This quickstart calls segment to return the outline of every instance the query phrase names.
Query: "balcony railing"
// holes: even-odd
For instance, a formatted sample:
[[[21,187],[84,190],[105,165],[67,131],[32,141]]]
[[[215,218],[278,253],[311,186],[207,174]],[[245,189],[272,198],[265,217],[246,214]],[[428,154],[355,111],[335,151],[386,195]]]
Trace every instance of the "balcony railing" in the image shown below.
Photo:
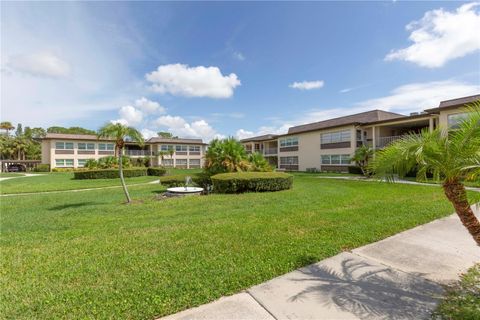
[[[124,153],[125,155],[132,156],[151,156],[154,154],[149,150],[125,150]]]
[[[264,155],[276,155],[278,153],[278,149],[276,148],[267,148],[263,150]]]
[[[398,135],[396,136],[391,136],[379,137],[376,141],[376,148],[383,148],[400,139],[404,138],[407,135]]]

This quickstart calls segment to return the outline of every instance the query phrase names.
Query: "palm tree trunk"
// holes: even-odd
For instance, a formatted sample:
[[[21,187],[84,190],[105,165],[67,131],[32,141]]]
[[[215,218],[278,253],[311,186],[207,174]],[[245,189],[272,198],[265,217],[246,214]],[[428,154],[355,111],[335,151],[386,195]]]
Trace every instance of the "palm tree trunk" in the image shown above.
[[[464,185],[457,181],[448,181],[443,184],[443,188],[446,195],[449,200],[453,205],[457,214],[462,222],[474,239],[478,246],[480,246],[480,223],[474,214],[467,200],[466,191]]]
[[[118,149],[119,153],[118,157],[119,159],[119,174],[124,192],[127,199],[127,203],[131,203],[131,199],[129,193],[124,179],[123,172],[122,158],[123,148],[120,148]]]

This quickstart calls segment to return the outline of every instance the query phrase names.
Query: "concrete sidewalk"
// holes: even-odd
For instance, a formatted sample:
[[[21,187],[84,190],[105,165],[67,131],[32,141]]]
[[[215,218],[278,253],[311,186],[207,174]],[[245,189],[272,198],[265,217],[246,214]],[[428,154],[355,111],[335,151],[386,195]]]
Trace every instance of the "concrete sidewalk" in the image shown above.
[[[442,285],[456,281],[460,274],[480,260],[480,249],[465,229],[456,215],[451,216],[411,229],[375,243],[346,252],[294,271],[253,287],[244,292],[163,318],[164,320],[185,319],[337,319],[415,319],[428,318],[431,312],[436,306],[443,293]]]

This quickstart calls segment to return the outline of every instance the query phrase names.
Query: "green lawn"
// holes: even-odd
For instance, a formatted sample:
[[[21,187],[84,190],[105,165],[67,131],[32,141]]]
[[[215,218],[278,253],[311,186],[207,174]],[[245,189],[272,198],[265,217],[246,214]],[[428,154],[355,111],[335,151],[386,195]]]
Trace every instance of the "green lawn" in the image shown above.
[[[412,227],[449,214],[454,210],[445,199],[440,188],[371,182],[342,181],[316,178],[308,175],[296,175],[293,190],[271,193],[253,193],[238,195],[215,195],[156,201],[155,197],[162,187],[156,184],[129,187],[136,204],[125,205],[121,189],[10,197],[1,198],[1,285],[0,300],[2,317],[11,319],[96,318],[149,319],[205,303],[236,292],[313,262],[386,237]],[[23,184],[27,177],[17,180]]]
[[[433,184],[439,184],[441,183],[435,180],[429,179],[425,181],[423,180],[418,180],[414,177],[405,177],[401,179],[418,182]],[[463,181],[463,184],[468,187],[473,187],[480,188],[480,180],[478,181]]]
[[[103,179],[81,180],[74,180],[72,172],[63,172],[61,173],[47,173],[43,175],[29,177],[25,177],[20,179],[11,179],[0,181],[0,194],[23,193],[46,191],[68,190],[115,186],[120,186],[120,179]],[[146,176],[142,177],[126,178],[126,183],[130,184],[144,183],[160,179],[158,177]]]
[[[448,289],[446,295],[434,314],[432,318],[440,320],[445,319],[451,320],[455,319],[462,320],[476,320],[480,319],[480,264],[478,264],[468,270],[468,272],[461,276],[460,282],[456,285]]]
[[[1,172],[0,174],[0,178],[5,177],[20,177],[26,175],[23,173],[5,172]]]

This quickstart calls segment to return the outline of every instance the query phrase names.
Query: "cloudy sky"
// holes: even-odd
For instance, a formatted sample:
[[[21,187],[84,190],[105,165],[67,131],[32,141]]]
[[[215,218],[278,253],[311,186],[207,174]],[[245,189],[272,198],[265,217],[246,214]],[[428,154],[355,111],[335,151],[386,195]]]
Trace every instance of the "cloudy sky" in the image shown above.
[[[480,93],[480,3],[464,2],[362,2],[248,3],[84,2],[51,2],[21,3],[1,1],[1,120],[33,126],[81,126],[94,129],[109,121],[118,121],[137,127],[148,137],[160,130],[186,137],[201,137],[208,140],[214,137],[232,135],[241,138],[257,134],[285,132],[289,126],[374,109],[380,109],[406,113],[435,106],[442,100]]]

